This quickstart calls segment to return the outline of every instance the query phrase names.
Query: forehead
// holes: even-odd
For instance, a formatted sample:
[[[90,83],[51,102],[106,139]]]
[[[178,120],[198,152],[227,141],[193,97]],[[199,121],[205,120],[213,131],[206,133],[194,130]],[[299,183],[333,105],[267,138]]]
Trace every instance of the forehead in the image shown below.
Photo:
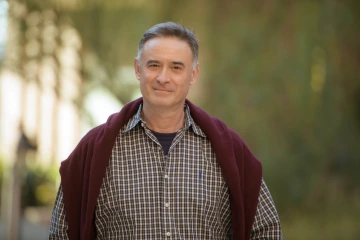
[[[155,57],[162,58],[177,58],[185,60],[187,59],[192,60],[193,56],[191,49],[188,43],[185,41],[175,37],[156,37],[158,38],[153,38],[147,41],[144,45],[142,57],[147,58],[151,58]]]

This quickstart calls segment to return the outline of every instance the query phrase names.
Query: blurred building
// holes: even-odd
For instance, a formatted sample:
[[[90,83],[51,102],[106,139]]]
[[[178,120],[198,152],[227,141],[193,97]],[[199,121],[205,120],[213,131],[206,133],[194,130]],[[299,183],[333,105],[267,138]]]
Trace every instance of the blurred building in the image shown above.
[[[36,159],[43,163],[51,161],[59,161],[65,158],[74,146],[74,144],[79,138],[80,133],[79,122],[79,115],[75,105],[71,103],[70,99],[58,99],[50,86],[44,86],[42,90],[34,83],[28,83],[15,73],[10,71],[2,71],[0,79],[0,136],[1,154],[5,160],[15,158],[16,149],[22,132],[38,147]],[[75,89],[81,86],[73,84]],[[22,124],[23,128],[19,128]]]
[[[81,39],[75,30],[66,24],[59,25],[56,13],[50,10],[28,12],[25,6],[18,2],[9,6],[7,19],[6,46],[1,63],[0,82],[0,153],[5,162],[10,162],[14,160],[19,140],[21,135],[26,136],[32,144],[38,146],[35,159],[42,164],[60,161],[66,157],[79,139],[81,131],[78,104],[80,98],[82,81],[80,71],[81,67],[79,58],[79,52],[81,48]]]
[[[119,67],[117,77],[123,81],[112,81],[121,85],[103,87],[105,73],[97,59],[83,47],[83,42],[79,33],[72,25],[67,15],[48,9],[29,9],[27,5],[20,1],[11,1],[10,5],[3,7],[3,13],[0,18],[7,28],[0,30],[0,53],[4,53],[0,59],[0,156],[9,163],[15,159],[17,146],[21,135],[25,135],[33,145],[37,145],[35,160],[42,164],[58,163],[69,155],[79,140],[91,127],[105,122],[109,115],[120,110],[122,105],[118,99],[111,91],[116,88],[122,91],[120,95],[128,95],[132,99],[140,95],[137,89],[138,81],[134,78],[132,67],[127,66]],[[131,89],[127,87],[133,85]]]

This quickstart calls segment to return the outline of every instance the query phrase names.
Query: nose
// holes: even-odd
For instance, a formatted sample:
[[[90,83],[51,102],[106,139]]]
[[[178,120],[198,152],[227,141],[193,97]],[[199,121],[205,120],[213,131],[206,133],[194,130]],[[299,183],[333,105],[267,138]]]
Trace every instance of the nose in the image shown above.
[[[161,83],[159,84],[164,84],[170,81],[170,77],[169,73],[166,68],[162,68],[157,77],[157,82]]]

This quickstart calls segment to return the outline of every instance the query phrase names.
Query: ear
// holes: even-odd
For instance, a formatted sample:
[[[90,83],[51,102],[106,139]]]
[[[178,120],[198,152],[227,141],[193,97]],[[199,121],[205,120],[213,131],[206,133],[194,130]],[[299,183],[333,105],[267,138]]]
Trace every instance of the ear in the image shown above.
[[[196,81],[200,70],[199,69],[199,65],[198,63],[194,69],[193,69],[192,73],[192,77],[190,83],[190,85],[193,85]]]
[[[137,59],[136,57],[134,60],[133,66],[134,64],[134,69],[136,78],[139,80],[140,80],[140,68],[139,64],[140,64],[138,60]]]

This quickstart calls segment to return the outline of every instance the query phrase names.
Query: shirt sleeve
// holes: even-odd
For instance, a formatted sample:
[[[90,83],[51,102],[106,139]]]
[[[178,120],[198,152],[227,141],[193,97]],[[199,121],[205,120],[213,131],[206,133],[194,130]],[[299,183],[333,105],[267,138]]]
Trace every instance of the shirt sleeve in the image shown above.
[[[64,204],[63,198],[63,194],[61,186],[60,185],[57,195],[56,199],[55,204],[51,218],[49,232],[49,238],[50,240],[54,239],[59,240],[65,240],[69,239],[68,236],[68,225],[66,219]]]
[[[276,210],[274,202],[268,189],[263,179],[262,181],[259,196],[259,200],[254,222],[250,238],[252,240],[268,239],[269,240],[282,240],[282,235],[279,216]]]

